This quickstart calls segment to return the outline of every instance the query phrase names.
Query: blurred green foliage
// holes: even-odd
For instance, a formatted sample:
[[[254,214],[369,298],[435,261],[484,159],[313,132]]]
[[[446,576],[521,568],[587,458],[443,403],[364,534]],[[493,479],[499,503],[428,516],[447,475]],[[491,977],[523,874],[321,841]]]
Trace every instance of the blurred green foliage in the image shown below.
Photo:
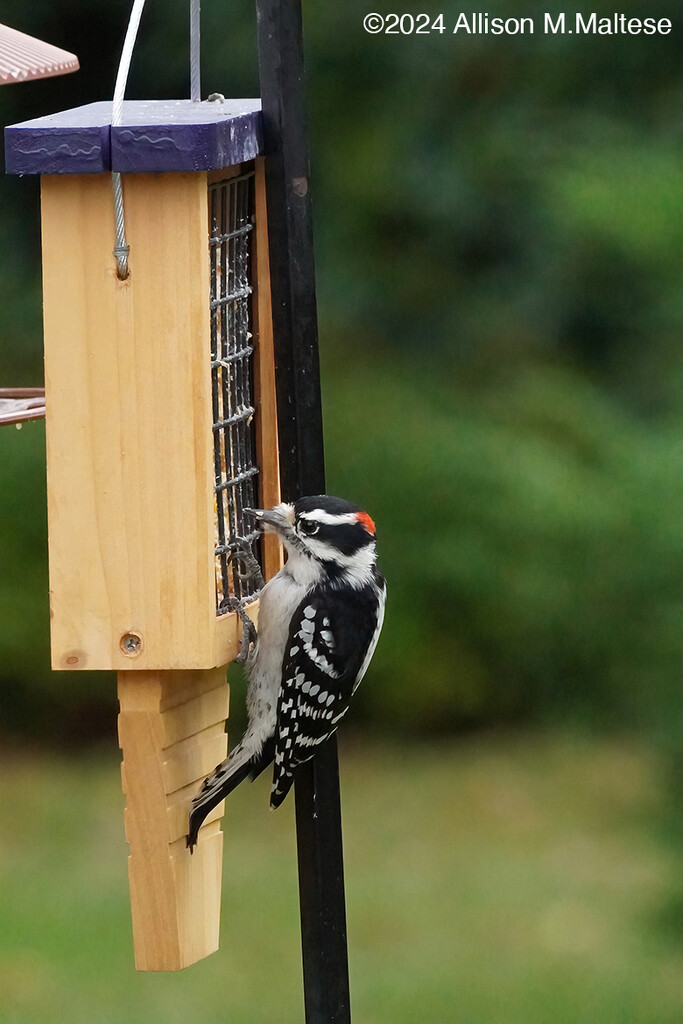
[[[671,745],[677,716],[680,596],[675,581],[681,554],[678,420],[682,377],[679,266],[681,238],[680,151],[670,126],[681,96],[681,32],[662,37],[486,36],[370,37],[360,26],[368,4],[305,5],[329,489],[366,504],[377,521],[390,594],[386,628],[356,714],[396,727],[430,732],[543,715],[646,727]],[[58,715],[68,735],[86,736],[113,713],[113,687],[100,676],[52,676],[49,669],[42,427],[0,432],[0,668],[4,730],[51,732]],[[0,107],[5,124],[111,95],[129,0],[75,0],[67,7],[7,0],[2,20],[79,53],[82,69],[77,75],[2,89]],[[32,384],[41,381],[38,183],[6,177],[1,183],[0,384]],[[187,3],[175,0],[146,9],[127,94],[141,98],[188,95]],[[253,96],[258,90],[252,5],[224,6],[204,3],[203,90]],[[491,15],[525,13],[501,0],[487,5]],[[657,0],[657,17],[679,18],[671,0]],[[455,20],[456,4],[441,3],[447,25]],[[611,5],[601,0],[592,9],[611,15]],[[643,14],[629,1],[625,14]]]
[[[514,367],[475,393],[408,367],[369,365],[360,374],[339,369],[327,399],[330,484],[343,493],[363,492],[379,523],[382,556],[391,591],[384,637],[375,657],[372,685],[359,690],[360,706],[391,722],[433,730],[537,713],[563,715],[578,708],[595,719],[665,724],[677,697],[676,664],[679,647],[681,534],[672,510],[681,504],[677,434],[672,430],[653,430],[627,416],[616,402],[592,384],[554,368]],[[371,442],[364,410],[373,409]]]

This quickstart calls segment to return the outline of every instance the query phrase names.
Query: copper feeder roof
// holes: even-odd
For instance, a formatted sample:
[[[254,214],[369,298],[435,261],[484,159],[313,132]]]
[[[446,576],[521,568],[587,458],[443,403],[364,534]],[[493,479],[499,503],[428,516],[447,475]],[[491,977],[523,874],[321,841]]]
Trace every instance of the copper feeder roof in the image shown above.
[[[73,54],[4,25],[0,24],[0,84],[4,84],[56,76],[76,71],[79,67],[78,58]]]
[[[45,393],[44,388],[0,388],[0,424],[7,423],[13,423],[17,424],[25,420],[45,418]]]

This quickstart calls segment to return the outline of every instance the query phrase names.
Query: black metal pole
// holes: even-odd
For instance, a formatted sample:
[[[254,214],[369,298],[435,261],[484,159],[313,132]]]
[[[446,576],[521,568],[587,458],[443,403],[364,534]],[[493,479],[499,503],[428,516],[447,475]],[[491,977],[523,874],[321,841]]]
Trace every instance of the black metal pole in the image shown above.
[[[325,492],[324,465],[309,164],[305,102],[301,0],[256,0],[261,97],[262,101],[277,390],[281,485],[284,500]],[[299,768],[295,788],[305,1008],[307,1024],[350,1024],[350,1011],[341,818],[337,747],[333,737],[311,762]]]

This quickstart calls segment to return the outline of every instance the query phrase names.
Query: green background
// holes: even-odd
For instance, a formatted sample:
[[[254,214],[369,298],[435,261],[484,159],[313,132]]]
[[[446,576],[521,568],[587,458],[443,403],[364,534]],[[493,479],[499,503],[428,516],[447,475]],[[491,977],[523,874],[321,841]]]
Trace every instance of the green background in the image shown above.
[[[679,991],[672,980],[681,892],[672,867],[674,774],[680,764],[681,362],[681,155],[677,129],[681,98],[681,14],[668,0],[644,11],[628,2],[623,13],[671,18],[670,36],[545,36],[537,6],[490,3],[490,16],[536,16],[534,36],[368,36],[361,19],[378,4],[304,4],[328,489],[363,504],[375,518],[390,595],[383,637],[346,729],[347,833],[352,965],[358,1021],[411,1020],[673,1022]],[[261,820],[266,795],[255,788],[235,797],[236,843],[250,861],[262,850],[261,872],[243,876],[251,900],[226,893],[227,965],[195,969],[204,982],[152,979],[136,1018],[126,1000],[130,963],[119,802],[116,797],[115,688],[110,675],[52,674],[49,668],[43,425],[0,431],[0,729],[3,808],[0,970],[15,983],[6,1021],[58,1020],[60,998],[76,999],[81,1020],[154,1019],[197,1005],[212,1019],[300,1020],[291,822],[285,813],[274,840]],[[82,69],[75,75],[0,89],[3,124],[110,97],[130,5],[121,2],[11,3],[2,4],[2,21],[79,54]],[[38,182],[7,177],[0,181],[0,386],[42,383]],[[187,3],[149,1],[126,90],[129,98],[180,97],[189,93]],[[253,9],[204,0],[203,94],[258,95]],[[38,895],[22,915],[14,910],[6,887],[16,871]],[[260,913],[251,956],[240,959],[238,937],[255,905]],[[105,888],[99,869],[111,880],[111,909],[78,898],[79,878],[91,895]],[[400,8],[454,22],[460,9],[446,3]],[[108,939],[97,925],[111,911],[117,923]],[[546,866],[544,842],[565,853]],[[235,730],[240,724],[241,684],[236,680]],[[525,807],[545,839],[523,826]],[[233,850],[230,872],[247,871]],[[85,822],[98,838],[83,846]]]

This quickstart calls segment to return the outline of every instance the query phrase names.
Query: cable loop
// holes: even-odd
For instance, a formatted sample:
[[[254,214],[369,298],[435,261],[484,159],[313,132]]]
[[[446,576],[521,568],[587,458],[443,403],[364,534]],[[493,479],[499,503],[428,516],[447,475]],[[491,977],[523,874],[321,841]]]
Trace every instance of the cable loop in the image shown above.
[[[116,79],[112,107],[112,127],[120,124],[122,120],[123,100],[134,46],[145,0],[134,0],[124,42]],[[112,176],[116,233],[116,239],[113,253],[117,262],[117,271],[120,279],[125,280],[128,276],[128,256],[130,248],[126,240],[122,181],[120,172],[113,171]]]
[[[116,79],[112,107],[112,127],[121,124],[123,115],[123,102],[130,65],[145,0],[134,0],[124,42]],[[112,171],[112,180],[114,203],[116,239],[113,253],[117,262],[117,272],[120,279],[124,280],[129,276],[128,259],[130,248],[126,239],[122,178],[120,172]],[[190,0],[190,56],[191,100],[199,102],[201,99],[200,72],[200,0]]]

